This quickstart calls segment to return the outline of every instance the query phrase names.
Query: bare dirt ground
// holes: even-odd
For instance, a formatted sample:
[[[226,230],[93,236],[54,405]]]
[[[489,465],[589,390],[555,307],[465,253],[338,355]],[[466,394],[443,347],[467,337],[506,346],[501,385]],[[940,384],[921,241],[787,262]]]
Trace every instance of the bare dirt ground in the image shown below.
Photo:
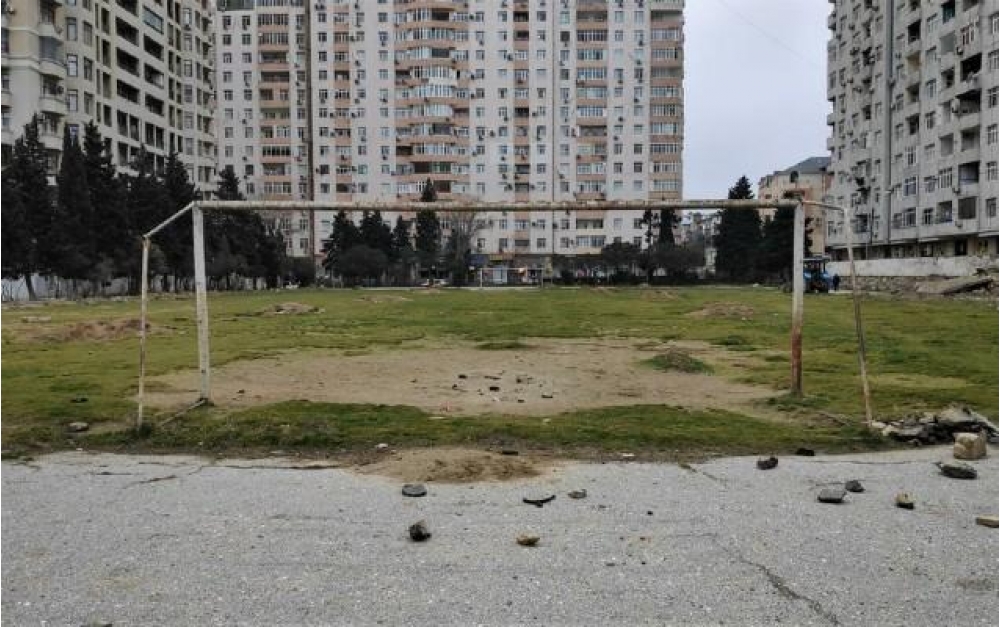
[[[479,450],[450,447],[396,451],[380,455],[374,463],[355,465],[351,469],[362,474],[390,477],[408,481],[447,483],[462,483],[484,481],[500,481],[538,476],[555,464],[550,460],[544,460],[534,456],[511,456]]]
[[[620,339],[578,340],[530,340],[528,349],[482,350],[470,344],[456,342],[432,344],[427,342],[362,354],[349,353],[295,352],[269,358],[230,363],[213,370],[213,401],[225,407],[246,407],[291,400],[342,403],[367,403],[414,406],[443,416],[497,414],[539,416],[579,409],[638,404],[665,404],[701,409],[737,410],[750,413],[755,402],[778,394],[776,390],[732,382],[719,376],[658,371],[640,363],[669,347],[678,347],[711,364],[743,365],[749,357],[698,342],[661,343]],[[197,372],[192,370],[156,377],[146,400],[153,406],[168,409],[186,406],[197,394]]]

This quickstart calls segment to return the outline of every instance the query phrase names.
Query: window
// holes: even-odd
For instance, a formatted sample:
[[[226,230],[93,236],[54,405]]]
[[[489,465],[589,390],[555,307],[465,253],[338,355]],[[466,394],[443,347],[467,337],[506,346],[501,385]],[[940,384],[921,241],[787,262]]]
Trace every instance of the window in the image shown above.
[[[984,204],[986,216],[989,218],[997,218],[997,198],[987,198]]]
[[[998,178],[998,162],[993,161],[987,163],[986,168],[986,179],[989,181],[996,181]]]
[[[998,143],[998,124],[994,124],[987,127],[986,138],[986,144],[991,145]]]
[[[908,177],[904,179],[903,188],[903,197],[916,195],[917,191],[917,177]]]
[[[66,18],[66,39],[69,41],[76,41],[78,38],[77,22],[76,18]]]
[[[77,55],[73,54],[66,55],[67,72],[69,76],[78,76],[78,59]]]

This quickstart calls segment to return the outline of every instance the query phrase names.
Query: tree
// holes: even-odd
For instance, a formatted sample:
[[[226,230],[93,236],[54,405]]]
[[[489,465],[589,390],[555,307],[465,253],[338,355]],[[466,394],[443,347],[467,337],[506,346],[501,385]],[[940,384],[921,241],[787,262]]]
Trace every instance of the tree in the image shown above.
[[[658,233],[657,244],[675,244],[673,229],[680,221],[680,217],[675,209],[661,209],[658,218]]]
[[[416,230],[415,249],[420,262],[424,267],[433,266],[437,263],[440,249],[441,227],[435,212],[431,210],[420,210],[416,216]]]
[[[71,135],[67,126],[64,135],[62,156],[60,170],[57,176],[57,194],[55,208],[51,216],[43,254],[48,260],[45,264],[53,273],[61,278],[75,280],[88,278],[96,260],[96,252],[90,227],[93,223],[92,208],[84,156],[78,140]]]
[[[46,245],[47,227],[51,224],[53,209],[52,198],[48,183],[48,161],[46,151],[39,139],[38,117],[34,116],[25,126],[23,136],[14,141],[12,161],[3,171],[2,234],[4,276],[15,279],[24,277],[29,299],[34,301],[36,297],[31,275],[48,271],[43,264],[42,248]]]
[[[359,231],[361,242],[373,249],[382,251],[388,257],[392,254],[393,240],[392,231],[385,223],[379,210],[372,212],[364,211]]]
[[[479,214],[470,212],[451,212],[444,214],[450,226],[446,249],[446,263],[451,274],[453,285],[461,286],[465,285],[472,259],[471,254],[472,240],[476,233],[479,220]]]
[[[125,187],[122,180],[117,176],[110,149],[110,143],[104,141],[96,124],[90,121],[85,128],[83,141],[84,161],[92,211],[89,231],[93,234],[97,263],[92,273],[95,279],[107,280],[125,273],[125,269],[130,261],[128,257],[129,245],[128,219],[125,202]]]
[[[124,248],[126,256],[120,269],[128,276],[134,288],[134,280],[140,272],[141,245],[140,240],[141,235],[154,227],[165,219],[170,211],[170,199],[163,183],[155,174],[151,157],[142,146],[133,165],[135,175],[123,177],[127,185],[126,200],[126,240]],[[154,273],[162,272],[165,268],[153,264],[151,255],[150,271]],[[153,246],[162,251],[158,243]]]
[[[641,223],[645,229],[643,238],[647,248],[653,245],[655,238],[656,229],[658,224],[658,216],[650,209],[646,209],[641,220]]]
[[[323,266],[329,270],[336,269],[338,257],[357,245],[362,243],[361,233],[351,218],[349,218],[344,210],[340,210],[335,217],[330,237],[323,244],[323,251],[324,255]]]
[[[652,265],[656,268],[665,271],[670,278],[682,278],[686,276],[693,270],[704,265],[704,249],[699,246],[681,246],[673,244],[659,244],[650,251]]]
[[[757,265],[757,256],[761,234],[760,216],[756,210],[727,208],[722,211],[715,243],[717,249],[716,262],[717,271],[736,281],[747,280],[754,276]],[[729,191],[729,199],[752,199],[754,195],[749,180],[743,175]]]
[[[605,246],[601,252],[601,259],[605,264],[614,274],[618,274],[622,271],[631,273],[631,269],[639,260],[641,253],[640,247],[631,243],[615,242]]]
[[[794,238],[794,216],[795,210],[791,208],[778,208],[772,218],[764,223],[758,258],[760,267],[764,271],[782,276],[782,278],[790,278],[793,260]],[[808,256],[808,252],[811,247],[810,228],[809,224],[811,220],[807,219],[804,228],[804,256]]]
[[[178,220],[167,227],[156,239],[163,250],[167,265],[173,274],[175,292],[179,287],[179,278],[193,276],[193,241],[190,220]],[[172,151],[168,156],[164,170],[163,183],[168,200],[168,214],[172,215],[196,199],[196,188],[189,179],[187,169],[180,160],[178,154]],[[205,221],[210,225],[211,219]]]
[[[416,256],[410,239],[410,223],[399,215],[392,233],[392,246],[389,260],[398,269],[394,273],[398,279],[404,282],[409,282],[412,278],[411,270],[416,261]]]
[[[437,193],[436,188],[432,179],[428,177],[423,187],[420,200],[422,202],[431,203],[437,201]]]
[[[378,278],[388,267],[388,257],[381,251],[362,244],[352,247],[338,257],[333,268],[350,284],[356,283],[360,279]]]
[[[242,201],[246,199],[240,189],[239,179],[231,165],[227,165],[220,173],[216,193],[218,200],[225,201]]]

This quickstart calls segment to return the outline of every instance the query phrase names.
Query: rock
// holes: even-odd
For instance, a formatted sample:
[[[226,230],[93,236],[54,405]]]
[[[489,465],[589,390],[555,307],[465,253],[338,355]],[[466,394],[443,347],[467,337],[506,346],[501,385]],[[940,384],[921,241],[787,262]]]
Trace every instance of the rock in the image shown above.
[[[976,479],[978,474],[975,468],[967,464],[959,462],[938,462],[937,465],[943,475],[951,478],[962,479]]]
[[[379,443],[375,445],[375,449],[378,450],[385,450],[389,448],[389,447],[388,443]]]
[[[500,390],[500,386],[495,385],[491,385],[490,387],[489,385],[489,391],[492,392],[499,392]]]
[[[915,425],[898,426],[890,425],[882,432],[883,436],[890,437],[897,440],[907,441],[913,439],[922,439],[927,437],[927,425],[914,424]]]
[[[805,448],[798,448],[795,453],[796,455],[801,456],[808,456],[810,457],[815,456],[815,451],[811,449]]]
[[[627,452],[625,452],[620,454],[621,459],[631,459],[635,458],[635,454]]]
[[[89,401],[88,397],[84,396],[79,396],[72,398],[70,402],[73,403],[79,404],[80,403],[85,403]]]
[[[856,493],[861,493],[865,491],[865,489],[859,480],[849,480],[845,482],[844,489],[849,492]]]
[[[818,496],[818,500],[823,503],[841,503],[846,495],[846,492],[844,488],[836,487],[837,488],[830,487],[832,488],[825,488],[821,490]]]
[[[552,399],[554,395],[550,392],[544,392],[540,395],[542,399]]]
[[[956,433],[953,453],[955,459],[966,460],[975,460],[987,457],[987,436],[982,433]]]
[[[83,624],[81,627],[113,627],[113,623],[109,622],[101,621],[91,621]]]
[[[463,373],[461,373],[457,375],[459,379],[467,379],[467,375]]]
[[[587,493],[586,489],[579,489],[577,490],[573,490],[568,493],[569,498],[576,499],[583,499],[587,497]]]
[[[534,505],[540,508],[544,506],[544,504],[548,503],[554,500],[556,497],[555,495],[551,495],[547,497],[537,498],[531,498],[525,497],[522,499],[524,503]]]
[[[409,497],[422,497],[427,494],[427,490],[423,484],[405,484],[402,489],[402,495]]]
[[[526,401],[522,398],[518,398],[517,401],[517,403],[523,403]]]
[[[950,407],[937,414],[937,420],[938,424],[944,425],[951,431],[978,431],[984,429],[992,433],[997,433],[997,427],[990,422],[986,417],[965,407]]]
[[[409,534],[411,539],[416,542],[421,542],[425,541],[431,537],[431,533],[426,525],[425,521],[422,520],[409,527]]]
[[[515,449],[502,449],[501,451],[501,455],[510,456],[515,456],[519,455],[519,451]]]
[[[772,455],[771,457],[764,459],[758,459],[756,463],[758,469],[763,470],[767,470],[775,468],[778,464],[778,459]]]
[[[530,547],[536,546],[540,539],[540,536],[525,534],[517,536],[516,541],[518,545]]]
[[[71,432],[76,433],[84,432],[89,430],[89,423],[80,421],[76,421],[68,424],[66,429]]]
[[[886,423],[878,421],[874,421],[870,424],[871,429],[880,431],[884,429],[887,426]]]
[[[913,499],[909,494],[904,492],[896,495],[895,499],[895,503],[897,507],[911,510],[915,508],[915,503]]]
[[[994,528],[998,528],[999,521],[997,516],[988,516],[985,515],[981,516],[976,516],[976,523],[982,526]]]

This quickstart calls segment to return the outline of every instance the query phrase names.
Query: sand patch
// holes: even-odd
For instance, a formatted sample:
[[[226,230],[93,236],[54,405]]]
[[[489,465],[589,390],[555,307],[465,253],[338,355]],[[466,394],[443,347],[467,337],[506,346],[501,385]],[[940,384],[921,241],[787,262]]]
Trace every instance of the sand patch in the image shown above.
[[[386,476],[409,482],[461,483],[483,481],[499,481],[538,476],[551,464],[528,456],[508,456],[490,452],[456,448],[411,449],[387,454],[377,461],[356,467],[358,473]]]
[[[301,351],[268,358],[233,362],[213,370],[213,401],[218,405],[238,408],[302,399],[316,402],[381,404],[414,406],[442,416],[492,414],[542,416],[586,408],[641,404],[666,404],[701,409],[724,409],[759,415],[754,402],[776,395],[777,390],[738,383],[706,373],[660,372],[641,364],[650,357],[648,341],[612,339],[588,340],[550,340],[531,338],[529,349],[485,351],[465,342],[416,343],[393,349],[374,348],[370,353],[349,355],[342,352]],[[196,369],[151,378],[161,386],[146,396],[150,405],[167,409],[183,407],[197,397],[198,381]],[[710,363],[726,363],[731,358],[724,349],[701,343],[685,342],[683,347]]]
[[[753,308],[745,304],[728,302],[716,302],[707,305],[701,309],[686,314],[686,317],[701,319],[711,318],[732,319],[738,319],[743,320],[751,318],[754,313]]]

